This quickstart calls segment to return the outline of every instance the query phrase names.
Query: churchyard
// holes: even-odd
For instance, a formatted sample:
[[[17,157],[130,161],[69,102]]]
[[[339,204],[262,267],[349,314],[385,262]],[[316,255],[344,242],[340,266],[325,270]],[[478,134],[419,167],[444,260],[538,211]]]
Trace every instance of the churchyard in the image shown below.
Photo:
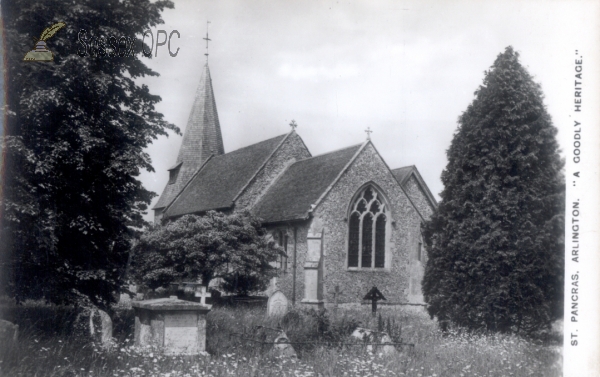
[[[370,305],[359,305],[323,312],[293,309],[283,316],[268,316],[266,307],[214,307],[206,316],[206,354],[192,355],[167,355],[159,349],[135,346],[134,311],[128,306],[114,307],[114,346],[105,350],[88,336],[85,320],[78,319],[74,308],[53,306],[32,302],[20,307],[4,302],[1,307],[2,317],[19,325],[18,342],[0,344],[0,376],[50,376],[54,377],[105,376],[159,376],[163,377],[208,376],[416,376],[424,377],[487,376],[562,376],[560,339],[558,335],[535,339],[526,339],[513,335],[468,334],[453,330],[444,335],[421,308],[379,306],[377,317],[372,316]],[[371,348],[350,336],[358,327],[388,332],[393,342],[414,344],[414,346],[397,346],[392,355],[385,355],[381,347]],[[273,352],[274,328],[282,328],[294,347],[297,358]]]

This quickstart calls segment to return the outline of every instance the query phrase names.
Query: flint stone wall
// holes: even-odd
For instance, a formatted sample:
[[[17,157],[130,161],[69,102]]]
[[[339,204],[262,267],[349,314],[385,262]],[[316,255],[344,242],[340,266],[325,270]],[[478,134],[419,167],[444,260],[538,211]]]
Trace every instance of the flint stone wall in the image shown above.
[[[410,260],[418,246],[421,219],[384,162],[370,143],[360,154],[321,203],[315,209],[313,221],[320,221],[325,229],[324,240],[324,300],[329,303],[334,301],[334,287],[338,285],[341,291],[337,303],[361,302],[362,298],[373,286],[377,286],[389,302],[403,302],[412,301],[419,298],[410,294],[409,283],[411,279]],[[388,228],[391,232],[387,239],[388,251],[385,258],[392,258],[386,265],[390,268],[370,270],[347,270],[348,209],[350,202],[356,193],[369,182],[373,182],[383,193],[391,207],[391,220],[395,222]]]
[[[414,175],[411,176],[404,186],[405,189],[413,202],[423,217],[424,216],[428,220],[433,213],[434,209],[427,196],[421,187]]]
[[[292,303],[293,291],[293,268],[294,246],[294,226],[296,229],[296,235],[297,239],[296,246],[296,285],[295,289],[296,293],[295,300],[295,304],[299,304],[304,297],[304,283],[305,279],[304,272],[304,266],[308,249],[307,240],[307,236],[311,221],[309,220],[284,226],[267,226],[267,230],[275,234],[281,230],[288,236],[288,252],[287,268],[285,273],[281,271],[276,279],[276,283],[277,289],[281,290],[285,295],[290,303]]]
[[[291,302],[292,298],[293,258],[293,226],[297,228],[296,275],[296,305],[304,298],[304,265],[307,253],[307,235],[312,225],[316,233],[324,228],[323,283],[323,297],[325,302],[329,304],[334,302],[334,290],[336,285],[340,286],[339,304],[358,304],[372,286],[377,286],[390,303],[422,303],[421,282],[423,274],[424,262],[417,261],[418,244],[421,240],[420,231],[421,218],[417,213],[383,161],[371,145],[368,145],[357,158],[315,210],[311,220],[286,226],[269,226],[268,231],[275,233],[282,229],[288,236],[288,261],[287,272],[280,272],[276,282],[277,288],[281,290]],[[391,218],[394,222],[388,229],[392,231],[388,238],[388,252],[385,258],[392,259],[385,264],[390,268],[371,270],[347,270],[348,209],[353,196],[369,182],[373,182],[382,192],[391,207]],[[414,196],[428,200],[417,184]],[[429,207],[428,202],[413,200],[414,205],[424,204]],[[432,211],[424,207],[429,215]]]

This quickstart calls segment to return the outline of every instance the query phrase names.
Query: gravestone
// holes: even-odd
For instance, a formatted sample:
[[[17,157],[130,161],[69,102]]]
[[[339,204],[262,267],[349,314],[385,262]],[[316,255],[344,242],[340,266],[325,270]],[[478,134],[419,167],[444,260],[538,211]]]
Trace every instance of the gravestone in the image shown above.
[[[113,334],[113,323],[109,315],[104,311],[100,309],[96,308],[90,308],[89,313],[89,328],[92,339],[99,341],[102,348],[109,349],[114,345],[112,336]],[[95,320],[98,323],[95,326]]]
[[[135,302],[131,303],[135,311],[135,345],[140,346],[158,346],[166,355],[192,355],[204,353],[206,348],[206,314],[211,310],[208,306],[195,302],[180,300],[174,295],[169,298],[165,298]]]
[[[272,355],[278,357],[276,356],[287,358],[297,358],[297,354],[285,332],[281,331],[275,339],[274,342],[274,346],[271,352]]]
[[[18,340],[18,332],[19,326],[8,321],[0,319],[0,344],[6,345]]]
[[[288,307],[289,303],[286,297],[282,292],[278,290],[273,293],[269,298],[267,305],[267,316],[284,316],[288,311]]]
[[[379,332],[368,329],[357,327],[351,336],[360,340],[366,343],[373,343],[377,344],[374,348],[373,344],[367,345],[367,350],[371,352],[375,349],[385,355],[392,355],[397,352],[393,344],[391,337],[387,333],[383,332]]]
[[[210,298],[212,296],[210,292],[207,292],[207,290],[205,286],[201,286],[200,288],[196,290],[195,295],[196,298],[200,298],[200,304],[205,306],[209,308],[209,309],[213,307],[210,305],[206,304],[206,298]]]
[[[341,291],[339,287],[339,285],[335,285],[334,291],[332,292],[334,296],[334,303],[333,310],[334,316],[337,316],[338,302],[339,297],[342,292]]]
[[[383,295],[377,288],[377,287],[373,286],[372,288],[363,299],[364,300],[370,300],[372,305],[372,316],[374,317],[376,316],[377,308],[377,301],[382,300],[386,300],[386,299]]]

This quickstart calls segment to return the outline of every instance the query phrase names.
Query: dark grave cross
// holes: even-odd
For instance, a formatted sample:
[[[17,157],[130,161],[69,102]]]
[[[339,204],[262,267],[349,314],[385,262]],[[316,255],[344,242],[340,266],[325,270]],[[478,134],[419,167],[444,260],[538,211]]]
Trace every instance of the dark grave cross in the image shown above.
[[[383,295],[377,288],[377,287],[373,286],[372,288],[363,299],[364,300],[371,300],[372,306],[372,315],[376,317],[377,307],[377,301],[382,300],[386,300],[386,299]]]
[[[338,304],[338,300],[340,293],[341,295],[341,290],[340,290],[338,285],[336,285],[333,293],[334,297],[334,314],[337,314]]]

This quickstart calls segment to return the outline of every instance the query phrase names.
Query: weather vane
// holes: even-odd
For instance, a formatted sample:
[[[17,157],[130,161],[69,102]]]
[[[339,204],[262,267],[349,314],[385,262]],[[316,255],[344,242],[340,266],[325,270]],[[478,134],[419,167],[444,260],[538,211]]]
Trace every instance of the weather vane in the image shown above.
[[[293,129],[291,130],[295,130],[298,125],[297,124],[295,121],[296,120],[292,120],[289,124],[289,126]]]
[[[369,126],[366,131],[365,129],[365,131],[367,134],[367,140],[370,140],[370,134],[374,131],[372,131]]]
[[[208,42],[212,40],[210,39],[209,38],[208,29],[210,22],[211,21],[207,21],[207,29],[206,38],[202,38],[205,40],[206,40],[206,51],[205,55],[207,60],[208,60],[208,55],[209,57],[208,50]]]

